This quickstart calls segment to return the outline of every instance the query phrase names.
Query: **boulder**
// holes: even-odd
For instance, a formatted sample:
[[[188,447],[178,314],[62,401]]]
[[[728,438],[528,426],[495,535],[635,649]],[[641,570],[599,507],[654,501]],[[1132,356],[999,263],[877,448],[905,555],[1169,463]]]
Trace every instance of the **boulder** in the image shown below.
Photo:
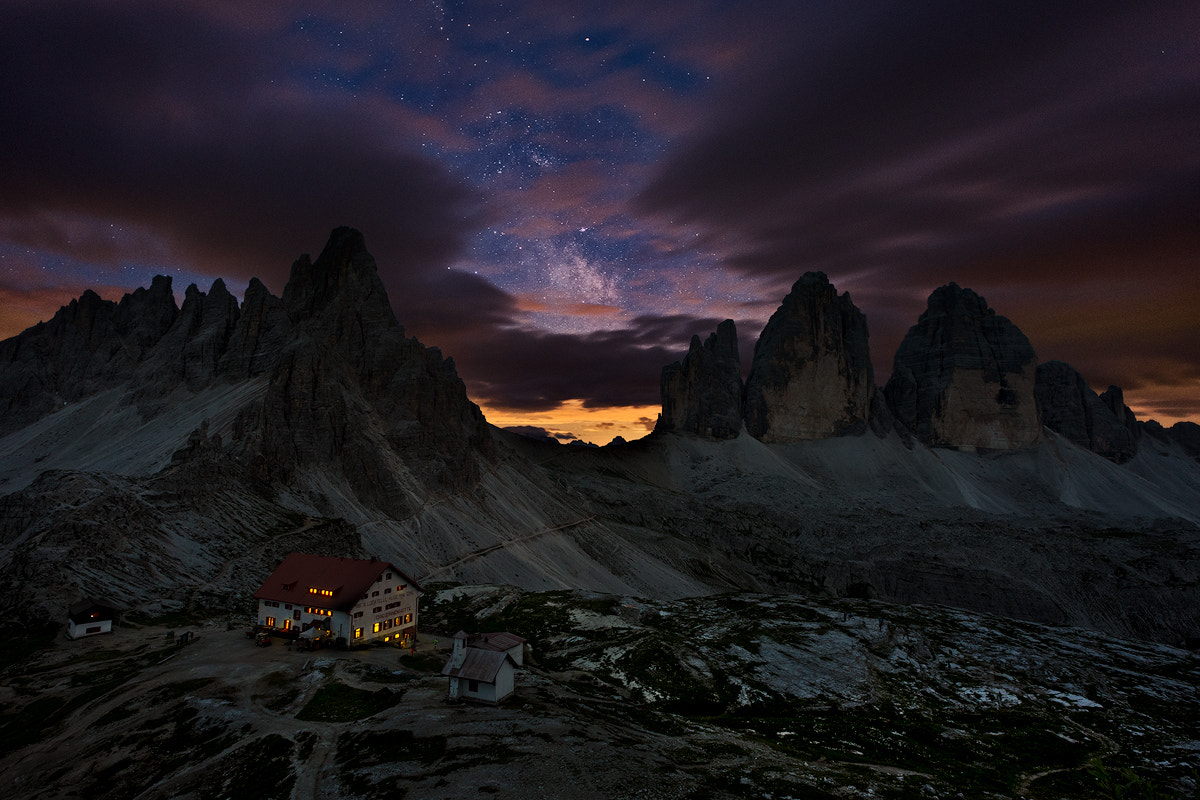
[[[1008,450],[1028,447],[1041,439],[1034,388],[1036,379],[1036,353],[1026,337],[1010,320],[996,314],[978,294],[951,283],[934,291],[916,325],[909,329],[895,356],[893,370],[884,391],[894,418],[927,445],[967,449]]]
[[[745,390],[744,421],[748,433],[765,442],[795,442],[858,433],[866,430],[875,387],[869,351],[866,319],[847,294],[839,295],[823,273],[809,272],[800,278],[767,323],[755,346],[754,355]]]
[[[699,336],[693,336],[688,353],[681,362],[675,362],[663,368],[661,378],[662,413],[655,430],[688,432],[715,439],[729,439],[738,437],[742,424],[742,381],[735,323],[731,320],[724,320],[702,345]]]

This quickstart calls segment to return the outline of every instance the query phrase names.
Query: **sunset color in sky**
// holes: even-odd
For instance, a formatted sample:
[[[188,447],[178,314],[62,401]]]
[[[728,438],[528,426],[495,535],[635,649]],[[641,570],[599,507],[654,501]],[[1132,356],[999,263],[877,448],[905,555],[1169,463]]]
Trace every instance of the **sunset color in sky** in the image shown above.
[[[803,272],[820,270],[867,315],[877,384],[885,383],[897,346],[935,288],[951,281],[973,289],[1029,336],[1040,361],[1066,360],[1099,392],[1116,383],[1141,420],[1200,419],[1200,2],[810,2],[806,0],[432,2],[134,0],[51,3],[0,1],[0,339],[45,319],[88,287],[113,300],[165,273],[180,300],[191,282],[205,292],[219,276],[239,295],[254,275],[279,295],[296,256],[320,251],[332,227],[350,225],[362,230],[406,331],[449,355],[490,422],[598,442],[644,435],[658,412],[660,371],[726,317],[736,320],[745,367],[762,326]]]

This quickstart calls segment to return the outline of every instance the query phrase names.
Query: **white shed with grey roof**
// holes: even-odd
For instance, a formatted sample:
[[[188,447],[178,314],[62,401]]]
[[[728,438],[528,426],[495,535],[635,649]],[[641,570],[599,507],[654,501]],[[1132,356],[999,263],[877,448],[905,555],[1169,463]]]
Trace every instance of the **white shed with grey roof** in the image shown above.
[[[490,704],[498,704],[514,692],[514,673],[516,664],[508,652],[486,650],[466,645],[467,634],[460,632],[454,636],[454,647],[451,658],[442,671],[449,679],[449,698],[454,699],[463,699]]]

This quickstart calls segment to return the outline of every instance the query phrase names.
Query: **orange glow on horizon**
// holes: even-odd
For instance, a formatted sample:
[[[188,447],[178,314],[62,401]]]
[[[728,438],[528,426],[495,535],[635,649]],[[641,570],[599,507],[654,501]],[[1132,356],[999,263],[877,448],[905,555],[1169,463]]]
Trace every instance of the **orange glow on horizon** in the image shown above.
[[[586,408],[581,400],[568,400],[552,410],[535,412],[480,406],[488,422],[500,428],[525,425],[543,428],[551,434],[569,434],[581,440],[599,445],[609,444],[616,435],[630,441],[644,437],[652,430],[660,410],[659,406],[626,406]],[[570,440],[559,439],[565,443]]]

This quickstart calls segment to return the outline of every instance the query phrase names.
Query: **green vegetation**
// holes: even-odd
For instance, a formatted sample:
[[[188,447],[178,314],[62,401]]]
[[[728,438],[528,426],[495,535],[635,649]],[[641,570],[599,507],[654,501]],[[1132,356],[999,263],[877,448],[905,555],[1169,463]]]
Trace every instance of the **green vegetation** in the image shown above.
[[[340,765],[346,769],[362,769],[386,763],[413,761],[428,765],[433,763],[446,754],[447,740],[445,736],[417,737],[410,730],[385,730],[343,734],[338,738],[337,758]]]
[[[464,593],[454,594],[447,600],[436,600],[437,591],[430,591],[421,597],[419,612],[422,626],[449,636],[461,629],[471,633],[508,631],[526,639],[537,654],[548,652],[550,640],[569,631],[571,626],[570,607],[577,607],[580,601],[567,591],[525,593],[499,613],[482,618],[477,617],[473,599]],[[611,599],[600,600],[606,610],[611,607]]]
[[[9,751],[40,741],[44,734],[58,723],[66,713],[66,699],[55,696],[46,696],[35,699],[14,714],[5,713],[6,720],[0,727],[0,751]]]
[[[5,670],[11,666],[19,664],[52,645],[61,628],[58,624],[49,622],[39,625],[31,625],[26,627],[24,633],[6,638],[4,647],[0,649],[0,671]]]
[[[326,722],[348,722],[364,719],[398,704],[402,697],[402,691],[390,688],[385,688],[374,691],[356,688],[339,682],[323,685],[313,697],[295,717],[300,720]]]
[[[214,768],[208,772],[211,779],[199,792],[200,800],[289,800],[296,780],[291,767],[294,742],[279,734],[268,734],[235,749],[221,758]]]

